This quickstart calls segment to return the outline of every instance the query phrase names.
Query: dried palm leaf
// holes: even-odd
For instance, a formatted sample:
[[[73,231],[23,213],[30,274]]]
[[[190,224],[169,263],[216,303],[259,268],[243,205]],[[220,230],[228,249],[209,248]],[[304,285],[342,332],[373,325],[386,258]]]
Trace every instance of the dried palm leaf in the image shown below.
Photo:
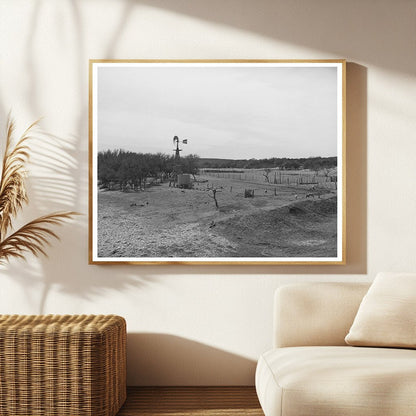
[[[77,214],[76,212],[58,212],[52,214],[46,215],[33,220],[26,224],[2,241],[0,243],[0,264],[8,261],[10,257],[24,258],[23,252],[30,252],[36,256],[37,255],[42,254],[46,256],[45,247],[50,244],[49,239],[52,237],[60,240],[57,234],[49,228],[52,225],[59,225],[66,220]]]
[[[25,187],[25,179],[27,175],[25,165],[29,157],[28,147],[25,142],[29,137],[30,132],[37,122],[33,123],[23,134],[14,147],[12,142],[15,127],[13,120],[9,117],[7,129],[7,134],[5,151],[3,159],[2,169],[0,183],[0,237],[5,235],[12,225],[12,219],[23,206],[23,204],[28,202],[28,199]]]
[[[42,254],[46,256],[45,247],[50,244],[48,239],[53,238],[59,239],[56,233],[50,229],[50,226],[58,225],[77,214],[76,212],[58,212],[43,216],[31,221],[5,238],[8,232],[12,227],[12,219],[18,212],[28,200],[25,185],[25,181],[27,174],[25,166],[29,158],[29,149],[26,142],[31,136],[31,131],[38,121],[29,126],[14,146],[13,143],[13,136],[15,127],[13,120],[9,117],[7,127],[7,133],[5,151],[3,159],[1,176],[0,181],[0,264],[5,263],[10,257],[24,258],[24,252],[30,252],[35,255]]]

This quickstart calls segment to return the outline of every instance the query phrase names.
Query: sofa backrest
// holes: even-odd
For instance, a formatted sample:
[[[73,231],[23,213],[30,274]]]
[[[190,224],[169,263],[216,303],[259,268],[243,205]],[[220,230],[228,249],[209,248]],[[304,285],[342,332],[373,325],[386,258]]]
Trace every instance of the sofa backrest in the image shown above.
[[[283,286],[276,290],[274,304],[274,347],[309,346],[341,346],[346,345],[344,339],[350,328],[362,299],[371,284],[365,283],[305,283]]]

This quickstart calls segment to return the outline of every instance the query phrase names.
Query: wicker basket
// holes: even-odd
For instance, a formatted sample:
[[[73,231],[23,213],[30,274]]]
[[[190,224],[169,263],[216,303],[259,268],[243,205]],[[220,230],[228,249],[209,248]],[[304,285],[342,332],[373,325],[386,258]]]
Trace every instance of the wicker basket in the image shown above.
[[[111,315],[50,315],[40,316],[0,315],[0,415],[27,416],[33,415],[40,416],[114,416],[118,411],[126,399],[126,323],[122,317]]]

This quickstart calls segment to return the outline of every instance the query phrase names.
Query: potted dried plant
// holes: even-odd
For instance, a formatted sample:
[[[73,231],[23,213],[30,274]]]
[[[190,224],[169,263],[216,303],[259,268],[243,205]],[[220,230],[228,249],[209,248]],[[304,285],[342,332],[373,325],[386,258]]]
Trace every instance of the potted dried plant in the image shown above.
[[[31,137],[31,133],[37,122],[32,124],[17,141],[13,141],[15,126],[13,121],[9,116],[7,127],[6,143],[3,157],[0,184],[0,263],[5,263],[11,258],[23,258],[28,251],[36,256],[40,254],[46,255],[45,249],[51,238],[59,239],[58,235],[51,229],[55,225],[60,224],[78,213],[70,211],[64,212],[57,212],[42,216],[31,221],[14,231],[12,220],[28,201],[25,184],[25,180],[27,175],[26,164],[29,158],[29,148],[26,143]]]

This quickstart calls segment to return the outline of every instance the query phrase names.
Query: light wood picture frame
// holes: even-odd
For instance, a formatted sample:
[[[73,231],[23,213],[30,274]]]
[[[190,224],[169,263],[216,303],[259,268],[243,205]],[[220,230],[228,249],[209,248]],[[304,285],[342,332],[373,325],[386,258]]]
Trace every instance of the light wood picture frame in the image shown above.
[[[90,60],[89,109],[89,264],[256,264],[260,265],[301,264],[345,264],[346,174],[345,158],[346,60]]]

